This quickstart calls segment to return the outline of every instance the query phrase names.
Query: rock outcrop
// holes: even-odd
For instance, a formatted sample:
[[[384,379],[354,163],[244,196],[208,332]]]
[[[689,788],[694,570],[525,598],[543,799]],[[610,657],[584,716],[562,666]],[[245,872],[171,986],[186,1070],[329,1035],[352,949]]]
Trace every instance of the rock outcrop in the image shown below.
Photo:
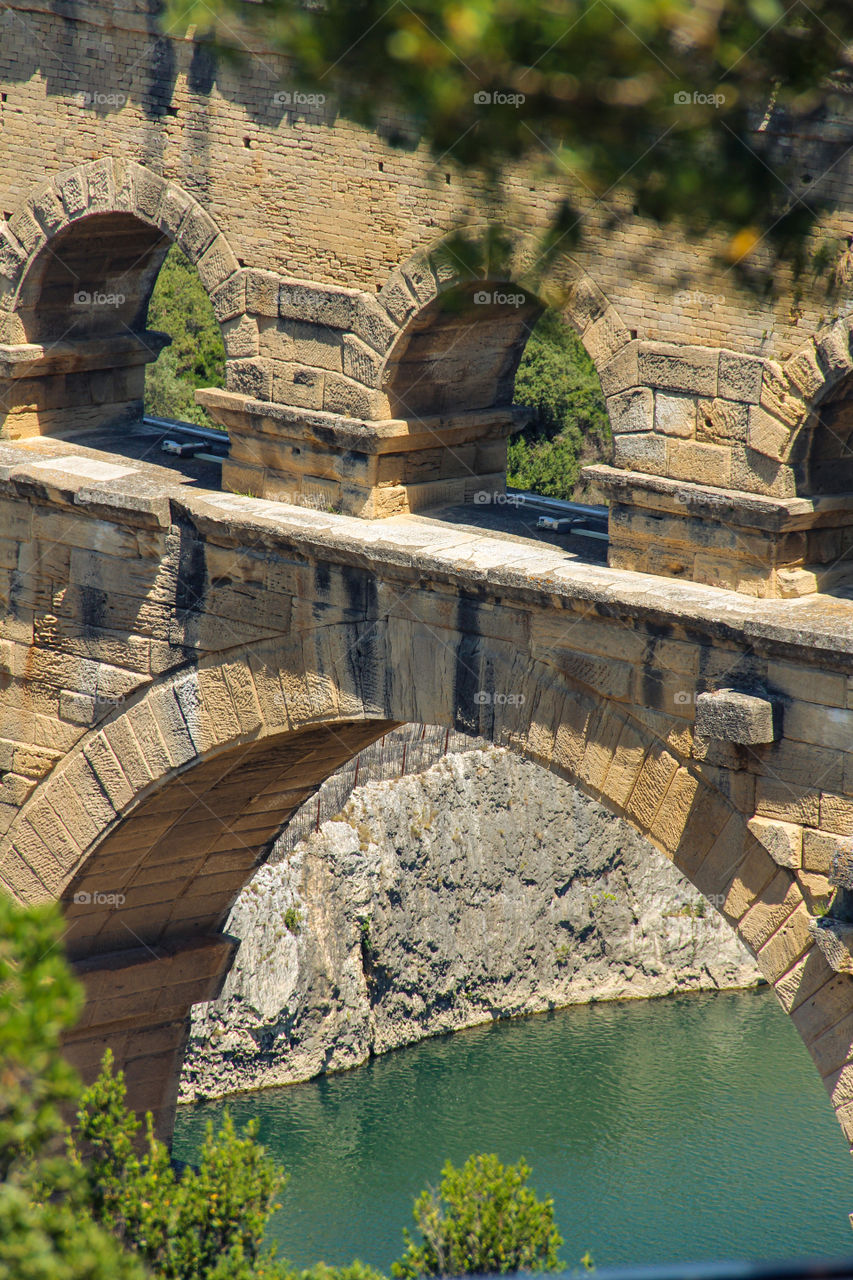
[[[494,1019],[592,1000],[658,996],[697,989],[749,986],[759,981],[758,968],[727,925],[665,859],[629,826],[558,778],[499,749],[449,755],[424,773],[357,788],[341,814],[291,850],[285,861],[262,867],[236,903],[227,929],[243,941],[219,1001],[197,1007],[180,1089],[183,1101],[305,1079],[319,1073],[353,1067],[373,1055],[442,1032]]]

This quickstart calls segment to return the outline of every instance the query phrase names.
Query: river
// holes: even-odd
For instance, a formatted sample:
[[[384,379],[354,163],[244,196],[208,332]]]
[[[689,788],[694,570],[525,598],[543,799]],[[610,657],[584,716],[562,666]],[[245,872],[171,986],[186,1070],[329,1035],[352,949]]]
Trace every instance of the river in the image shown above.
[[[239,1123],[258,1117],[261,1139],[292,1176],[267,1234],[291,1262],[304,1267],[319,1259],[338,1265],[357,1257],[384,1270],[402,1253],[402,1227],[412,1228],[412,1200],[427,1183],[436,1184],[444,1159],[460,1163],[473,1151],[494,1151],[506,1162],[524,1156],[533,1169],[531,1183],[540,1195],[552,1194],[569,1266],[588,1249],[598,1265],[853,1252],[853,1163],[826,1094],[802,1044],[769,989],[588,1005],[459,1032],[386,1055],[352,1071],[230,1099],[231,1112]],[[223,1102],[180,1107],[173,1153],[182,1159],[195,1160],[207,1121],[221,1117]]]

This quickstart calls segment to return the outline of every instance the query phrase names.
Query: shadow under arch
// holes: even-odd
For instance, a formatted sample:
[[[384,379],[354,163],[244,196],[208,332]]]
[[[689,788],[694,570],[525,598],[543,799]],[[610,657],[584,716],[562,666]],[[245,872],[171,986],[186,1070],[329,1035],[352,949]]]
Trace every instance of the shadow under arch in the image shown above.
[[[464,679],[436,630],[423,623],[385,619],[368,632],[344,622],[215,656],[162,677],[89,733],[32,795],[0,846],[0,877],[23,902],[56,897],[66,905],[69,949],[87,983],[89,1000],[82,1025],[67,1038],[68,1053],[84,1074],[93,1074],[108,1043],[126,1070],[132,1103],[155,1111],[160,1133],[170,1135],[189,1007],[215,995],[230,962],[231,948],[220,932],[232,903],[290,815],[335,769],[394,725],[413,722],[469,727],[472,690],[479,686],[480,735],[554,771],[622,817],[664,853],[735,928],[786,1007],[818,1064],[846,1132],[853,1130],[846,1091],[835,1087],[851,1051],[838,1026],[840,999],[848,1022],[853,1020],[853,983],[840,984],[802,933],[806,910],[794,874],[776,866],[748,830],[748,817],[703,774],[701,764],[684,758],[677,739],[664,739],[624,708],[565,675],[547,660],[524,658],[507,642],[472,636]],[[510,701],[494,695],[509,685],[516,691]]]
[[[154,284],[168,250],[174,242],[197,269],[203,286],[211,297],[240,267],[213,219],[187,191],[140,165],[106,158],[59,175],[32,194],[15,215],[13,224],[22,240],[6,241],[17,262],[10,284],[12,304],[4,318],[4,368],[0,383],[0,429],[7,440],[46,435],[67,439],[91,429],[120,425],[142,416],[145,370],[168,341],[165,335],[147,329],[147,310]]]

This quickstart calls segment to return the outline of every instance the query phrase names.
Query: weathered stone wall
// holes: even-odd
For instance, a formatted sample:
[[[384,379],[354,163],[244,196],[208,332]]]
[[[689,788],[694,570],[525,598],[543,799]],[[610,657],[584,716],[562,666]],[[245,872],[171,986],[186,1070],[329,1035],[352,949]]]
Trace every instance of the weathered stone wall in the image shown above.
[[[161,35],[154,4],[20,0],[4,10],[0,66],[4,97],[0,117],[0,212],[13,219],[12,233],[26,241],[26,217],[13,221],[41,181],[103,156],[135,160],[196,197],[222,231],[239,263],[288,276],[373,291],[385,285],[394,268],[440,236],[453,222],[493,218],[515,228],[536,228],[552,212],[561,189],[545,178],[509,180],[501,198],[487,203],[474,181],[446,160],[436,166],[422,147],[390,148],[385,140],[342,119],[332,103],[294,108],[281,100],[282,91],[319,92],[323,87],[300,83],[283,62],[262,48],[251,48],[242,67],[217,63],[206,47],[176,32]],[[585,237],[577,256],[640,338],[728,346],[786,356],[819,327],[833,310],[821,284],[791,308],[792,282],[779,272],[777,300],[769,306],[743,289],[734,272],[716,265],[720,242],[689,243],[634,218],[630,204],[613,195],[594,203],[579,184],[573,194],[582,212]],[[849,231],[849,126],[841,103],[839,119],[827,119],[812,138],[797,138],[804,192],[830,184],[841,206],[831,228],[839,236]]]
[[[754,954],[813,1055],[843,1123],[853,1134],[853,982],[848,951],[826,957],[812,919],[828,892],[833,857],[848,848],[852,822],[853,628],[847,599],[814,596],[792,605],[592,564],[563,549],[412,517],[373,523],[222,493],[195,491],[165,470],[46,439],[0,447],[2,637],[0,871],[4,889],[20,900],[62,899],[67,920],[66,945],[85,969],[91,999],[68,1052],[89,1072],[107,1044],[113,1046],[142,1105],[152,1105],[166,1134],[177,1084],[176,1055],[191,1004],[210,999],[230,957],[220,932],[231,906],[287,819],[344,761],[400,723],[431,723],[475,733],[574,782],[637,828],[716,904]],[[696,701],[713,695],[699,722]]]
[[[187,1100],[294,1081],[357,1065],[371,1056],[443,1031],[588,1000],[660,996],[681,991],[751,985],[761,978],[753,960],[722,919],[651,845],[623,822],[562,780],[499,749],[448,755],[425,773],[357,788],[342,814],[290,851],[283,862],[262,867],[240,896],[226,927],[242,943],[218,1000],[196,1007],[182,1077],[182,1099]]]

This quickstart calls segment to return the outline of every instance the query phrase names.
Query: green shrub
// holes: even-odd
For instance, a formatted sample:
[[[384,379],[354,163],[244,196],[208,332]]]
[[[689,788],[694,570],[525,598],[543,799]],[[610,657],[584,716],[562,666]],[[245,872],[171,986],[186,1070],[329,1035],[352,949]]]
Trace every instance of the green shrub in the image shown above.
[[[292,935],[297,936],[301,933],[302,913],[298,908],[291,906],[285,910],[283,919],[285,927]]]
[[[556,498],[569,499],[576,495],[581,465],[608,457],[611,435],[604,398],[595,368],[572,327],[555,311],[546,311],[531,335],[515,377],[515,402],[532,408],[534,416],[523,431],[510,439],[508,449],[508,484]]]
[[[554,1270],[563,1267],[557,1253],[563,1242],[554,1224],[552,1199],[540,1200],[526,1184],[531,1170],[522,1159],[515,1165],[503,1166],[495,1155],[472,1155],[460,1170],[447,1161],[443,1169],[439,1191],[425,1190],[414,1203],[414,1217],[423,1239],[418,1245],[405,1230],[406,1253],[392,1265],[392,1274],[400,1280],[414,1280],[422,1276],[457,1276],[465,1274],[492,1274],[523,1270]]]
[[[145,405],[147,413],[206,426],[216,426],[204,409],[196,404],[193,393],[196,388],[224,386],[225,356],[224,346],[212,305],[196,270],[177,246],[173,244],[158,275],[148,308],[148,327],[168,334],[173,340],[146,372]]]

